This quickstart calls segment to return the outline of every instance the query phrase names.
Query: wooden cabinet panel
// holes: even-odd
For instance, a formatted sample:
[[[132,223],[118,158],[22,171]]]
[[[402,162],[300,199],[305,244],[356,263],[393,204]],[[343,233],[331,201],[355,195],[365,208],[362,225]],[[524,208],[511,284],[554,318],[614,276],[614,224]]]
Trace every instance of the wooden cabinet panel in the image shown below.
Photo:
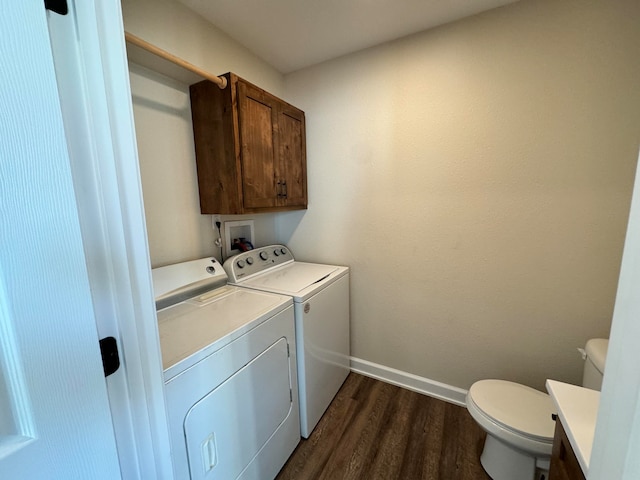
[[[242,176],[244,203],[244,208],[257,208],[272,207],[276,205],[275,184],[276,165],[275,146],[277,139],[274,135],[276,108],[261,92],[248,86],[243,83],[239,83],[239,112]]]
[[[229,214],[252,213],[307,208],[305,116],[302,111],[231,73],[227,73],[228,87],[222,90],[207,80],[190,86],[198,178],[202,213]]]
[[[192,86],[190,90],[193,126],[201,211],[203,213],[214,213],[214,209],[223,212],[237,212],[242,210],[241,182],[239,164],[239,156],[236,156],[237,114],[231,105],[231,97],[211,82],[205,81]]]
[[[572,448],[569,440],[563,427],[559,417],[556,421],[555,433],[549,474],[549,480],[585,480],[585,476]]]
[[[301,206],[306,207],[307,200],[305,136],[305,117],[294,110],[284,108],[280,113],[278,124],[280,129],[280,147],[281,171],[277,171],[277,178],[284,179],[283,193],[280,197],[281,203],[288,206]]]

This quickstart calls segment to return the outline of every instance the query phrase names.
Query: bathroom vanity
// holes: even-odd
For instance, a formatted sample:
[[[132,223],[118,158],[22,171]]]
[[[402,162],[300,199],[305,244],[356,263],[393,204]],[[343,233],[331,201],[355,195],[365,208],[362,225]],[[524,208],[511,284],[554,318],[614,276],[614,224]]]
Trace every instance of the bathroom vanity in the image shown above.
[[[600,395],[599,391],[547,379],[546,387],[557,409],[556,427],[549,476],[549,480],[584,480],[587,475],[593,442]]]

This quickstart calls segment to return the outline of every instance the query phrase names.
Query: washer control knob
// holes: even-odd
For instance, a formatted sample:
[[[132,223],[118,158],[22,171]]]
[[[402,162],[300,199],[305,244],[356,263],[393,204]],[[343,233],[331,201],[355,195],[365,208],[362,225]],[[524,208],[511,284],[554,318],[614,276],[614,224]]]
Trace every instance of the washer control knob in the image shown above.
[[[275,256],[279,256],[280,255],[280,251],[277,249],[275,249],[273,253],[274,253]]]
[[[215,267],[211,266],[207,266],[206,269],[207,272],[211,274],[214,274],[215,272]]]
[[[281,248],[280,251],[281,254],[284,255],[288,252],[286,250],[285,248]]]
[[[268,253],[265,251],[261,251],[259,255],[262,260],[267,260],[268,256]]]
[[[243,260],[238,260],[236,263],[237,267],[241,269],[245,267],[245,261]]]
[[[254,262],[253,258],[251,257],[247,257],[246,260],[247,265],[252,265]]]

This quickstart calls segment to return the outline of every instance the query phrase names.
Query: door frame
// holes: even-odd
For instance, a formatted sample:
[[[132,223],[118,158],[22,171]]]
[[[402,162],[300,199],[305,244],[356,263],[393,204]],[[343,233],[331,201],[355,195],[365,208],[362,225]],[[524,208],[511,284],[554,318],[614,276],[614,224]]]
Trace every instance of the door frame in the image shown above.
[[[81,229],[99,336],[112,336],[117,339],[121,363],[120,370],[106,379],[122,475],[122,479],[173,479],[173,473],[164,389],[162,362],[159,342],[137,150],[121,4],[119,0],[103,0],[99,1],[69,0],[71,21],[75,20],[77,38],[75,56],[82,81],[71,101],[61,99],[63,115],[69,108],[75,112],[65,127],[67,138],[83,136],[81,154],[70,145],[69,151]],[[66,88],[59,83],[60,94]]]

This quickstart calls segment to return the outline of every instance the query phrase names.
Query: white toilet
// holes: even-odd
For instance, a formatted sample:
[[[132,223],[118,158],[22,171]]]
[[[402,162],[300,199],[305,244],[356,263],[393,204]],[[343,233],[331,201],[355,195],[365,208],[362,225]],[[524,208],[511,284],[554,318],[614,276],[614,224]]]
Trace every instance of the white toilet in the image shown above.
[[[466,397],[467,408],[471,415],[487,433],[484,447],[481,457],[481,464],[489,476],[494,480],[547,480],[555,426],[552,415],[557,412],[549,395],[526,386],[503,380],[481,380],[472,385]],[[583,387],[599,390],[601,386],[608,343],[607,339],[591,339],[587,343],[583,354],[586,360],[584,368]]]

